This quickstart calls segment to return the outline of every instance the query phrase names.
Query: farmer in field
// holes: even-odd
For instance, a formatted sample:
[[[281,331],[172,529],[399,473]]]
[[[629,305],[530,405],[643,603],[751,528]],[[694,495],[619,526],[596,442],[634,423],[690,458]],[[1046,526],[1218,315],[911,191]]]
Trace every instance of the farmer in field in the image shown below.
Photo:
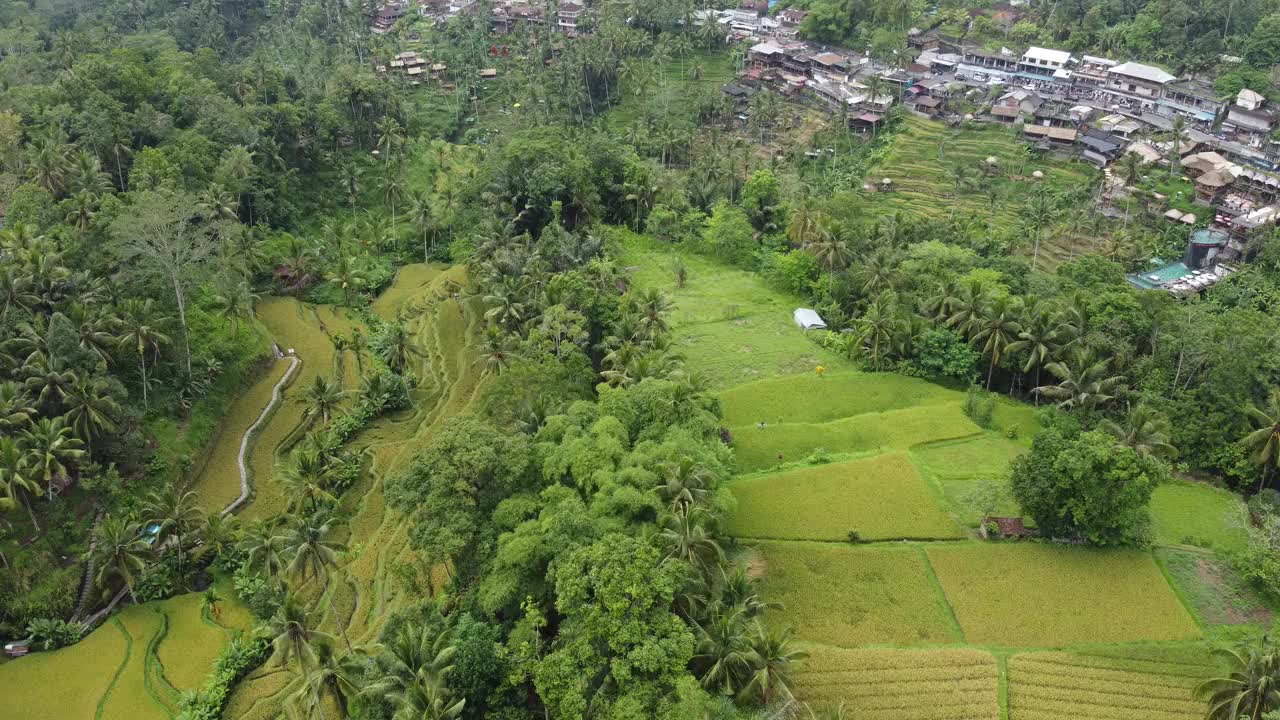
[[[821,377],[825,374],[826,370],[825,366],[820,365],[815,367],[815,372],[817,376]]]

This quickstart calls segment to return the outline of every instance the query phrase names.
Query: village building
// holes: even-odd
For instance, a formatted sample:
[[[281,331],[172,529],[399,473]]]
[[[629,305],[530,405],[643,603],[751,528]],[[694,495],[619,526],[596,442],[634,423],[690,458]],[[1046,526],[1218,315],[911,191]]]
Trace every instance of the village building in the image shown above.
[[[579,22],[584,11],[583,5],[572,2],[564,2],[559,5],[557,9],[557,29],[567,35],[572,36],[577,34],[579,30]]]
[[[1108,71],[1119,63],[1109,59],[1084,54],[1073,70],[1073,79],[1076,84],[1093,87],[1102,87],[1106,85]]]
[[[1107,70],[1107,89],[1135,96],[1141,99],[1154,101],[1161,97],[1164,86],[1175,79],[1174,76],[1159,68],[1134,62],[1124,62]]]
[[[1081,158],[1101,169],[1107,167],[1120,156],[1128,141],[1099,129],[1088,129],[1079,139],[1082,149]]]
[[[1019,66],[1022,71],[1035,76],[1046,76],[1051,77],[1060,70],[1066,70],[1068,64],[1071,59],[1071,54],[1066,51],[1036,47],[1032,46],[1022,56],[1019,62]]]
[[[1180,298],[1198,294],[1235,272],[1234,268],[1220,263],[1223,253],[1227,250],[1230,236],[1223,228],[1206,228],[1193,231],[1190,235],[1184,255],[1180,260],[1168,263],[1154,258],[1149,269],[1125,277],[1135,288],[1149,290],[1159,289]]]
[[[373,16],[370,27],[370,31],[376,34],[385,34],[406,14],[408,6],[407,0],[397,0],[380,6]]]
[[[1212,124],[1225,107],[1225,103],[1218,96],[1212,85],[1196,79],[1186,79],[1165,83],[1159,104],[1167,114],[1179,114],[1197,122]]]

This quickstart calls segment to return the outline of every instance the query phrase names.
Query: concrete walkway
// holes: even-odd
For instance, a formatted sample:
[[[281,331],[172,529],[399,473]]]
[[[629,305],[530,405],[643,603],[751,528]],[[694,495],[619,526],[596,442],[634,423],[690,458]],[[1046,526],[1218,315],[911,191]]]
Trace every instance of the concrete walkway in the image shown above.
[[[250,439],[266,420],[279,401],[284,387],[288,384],[301,364],[301,358],[296,355],[289,355],[290,367],[273,388],[271,400],[264,408],[257,419],[246,431],[242,437],[237,460],[240,479],[241,491],[239,497],[222,510],[222,515],[228,515],[238,510],[249,499],[250,491],[247,461],[247,456]]]

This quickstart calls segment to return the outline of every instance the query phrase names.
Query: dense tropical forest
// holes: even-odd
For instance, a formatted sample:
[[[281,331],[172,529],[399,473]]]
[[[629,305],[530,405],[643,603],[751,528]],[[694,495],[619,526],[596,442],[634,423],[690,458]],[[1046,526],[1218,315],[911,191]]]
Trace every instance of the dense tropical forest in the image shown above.
[[[1098,173],[1022,150],[1004,129],[937,128],[896,108],[877,132],[863,136],[814,109],[761,92],[746,119],[721,90],[744,56],[683,0],[595,4],[591,32],[570,39],[540,24],[492,36],[488,3],[439,24],[407,16],[385,35],[368,31],[379,6],[335,0],[32,0],[0,4],[0,634],[38,652],[0,663],[0,687],[15,717],[626,718],[891,717],[924,686],[895,685],[869,706],[863,682],[949,684],[978,710],[940,704],[937,717],[1018,717],[1023,688],[1102,671],[1176,688],[1169,711],[1227,720],[1278,713],[1276,645],[1264,633],[1280,591],[1280,236],[1273,228],[1250,238],[1248,265],[1199,297],[1133,289],[1124,274],[1186,242],[1138,208],[1120,218],[1090,213]],[[1034,4],[1015,26],[969,20],[970,3],[808,1],[804,35],[893,57],[911,26],[937,26],[990,41],[1131,52],[1200,72],[1240,55],[1223,74],[1267,86],[1280,53],[1280,9],[1265,1]],[[1047,605],[1032,619],[972,592],[998,571],[1136,613],[1129,624]],[[911,153],[930,162],[929,212],[869,198],[862,183]],[[997,546],[1001,567],[976,539],[997,512],[1036,528],[1042,540]],[[378,68],[408,49],[430,58],[446,76],[410,85]],[[816,309],[828,330],[802,333],[790,321],[795,306]]]

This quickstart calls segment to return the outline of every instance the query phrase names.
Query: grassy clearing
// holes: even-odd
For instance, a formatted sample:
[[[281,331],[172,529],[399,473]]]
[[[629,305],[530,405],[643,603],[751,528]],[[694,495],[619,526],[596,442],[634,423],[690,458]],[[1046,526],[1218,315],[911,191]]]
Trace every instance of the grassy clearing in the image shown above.
[[[1229,553],[1244,550],[1247,544],[1244,508],[1239,496],[1226,490],[1198,483],[1176,481],[1162,485],[1155,490],[1150,507],[1156,542],[1163,545],[1183,544],[1199,546]]]
[[[816,709],[844,704],[848,717],[864,720],[957,720],[995,720],[1000,717],[996,660],[989,652],[967,649],[863,649],[853,650],[815,645],[807,648],[810,656],[793,678],[792,687],[798,698]]]
[[[857,547],[836,544],[763,542],[758,545],[766,568],[761,593],[767,600],[783,602],[784,610],[771,612],[771,623],[793,626],[799,639],[849,648],[870,644],[920,645],[949,643],[959,640],[945,608],[939,600],[919,551],[915,547],[887,546]]]
[[[995,483],[999,490],[995,514],[1006,516],[1020,515],[1020,509],[1009,491],[1007,473],[1010,462],[1027,450],[1023,444],[994,433],[987,433],[972,438],[924,445],[911,449],[910,454],[924,476],[934,483],[940,489],[946,508],[965,525],[976,527],[981,520],[983,509],[975,496],[987,482]]]
[[[911,217],[945,218],[955,213],[970,213],[991,221],[998,230],[1009,231],[1025,224],[1023,210],[1029,198],[1030,176],[1036,169],[1046,174],[1043,183],[1057,191],[1090,186],[1097,174],[1092,167],[1082,163],[1027,159],[1027,146],[1015,138],[1012,129],[992,126],[952,129],[936,121],[907,117],[893,139],[890,149],[880,162],[869,170],[866,177],[878,182],[884,177],[893,181],[893,191],[885,193],[861,193],[851,197],[872,217],[900,212]],[[1089,251],[1097,239],[1082,244],[1082,238],[1069,238],[1063,233],[1048,231],[1040,249],[1040,260],[1049,270],[1072,255]],[[957,194],[949,168],[958,164],[977,170],[990,155],[1000,159],[1001,174],[983,177],[976,190],[968,190]],[[993,205],[986,188],[994,188],[997,195]],[[1031,248],[1027,245],[1022,253],[1030,256]]]
[[[1056,720],[1060,718],[1086,718],[1101,720],[1198,720],[1204,717],[1205,704],[1192,696],[1193,687],[1214,673],[1203,647],[1194,646],[1175,654],[1161,653],[1163,657],[1149,658],[1139,649],[1130,649],[1114,655],[1051,653],[1034,653],[1015,655],[1008,662],[1008,706],[1010,720]]]
[[[818,366],[847,367],[847,361],[820,347],[794,325],[791,314],[801,301],[768,287],[758,276],[620,229],[616,233],[624,240],[617,249],[618,264],[630,272],[632,283],[640,287],[658,287],[671,297],[675,305],[671,318],[675,348],[685,356],[688,368],[704,376],[716,388],[726,388],[755,380],[812,371]],[[671,267],[678,258],[689,270],[686,286],[677,288]]]
[[[108,620],[79,643],[56,651],[34,653],[26,657],[0,665],[0,686],[3,690],[4,716],[7,720],[82,720],[94,717],[98,706],[130,652],[130,641],[119,624]]]
[[[739,468],[745,472],[765,469],[781,463],[801,461],[819,449],[832,453],[879,453],[906,449],[921,443],[960,438],[978,434],[982,431],[968,419],[957,405],[940,405],[909,408],[876,413],[869,413],[826,423],[795,423],[767,426],[763,429],[752,425],[731,428]]]
[[[1170,589],[1149,553],[1124,550],[1110,551],[1023,543],[998,545],[972,543],[929,547],[927,554],[968,641],[978,644],[1061,647],[1075,644],[1199,638],[1197,626]]]
[[[917,379],[889,373],[864,373],[848,370],[818,375],[811,373],[759,381],[735,387],[720,394],[726,426],[744,426],[762,421],[773,424],[798,422],[821,423],[870,412],[880,412],[919,406],[961,402],[964,396],[959,392]]]
[[[962,537],[962,531],[938,506],[937,501],[905,454],[893,453],[860,460],[818,466],[738,481],[731,486],[738,505],[726,528],[731,535],[756,538],[846,541],[849,531],[858,531],[863,539],[874,540],[909,538],[929,539]]]
[[[160,632],[163,623],[162,614],[152,605],[130,606],[115,618],[130,638],[130,651],[128,660],[118,678],[107,694],[101,708],[100,719],[105,720],[166,720],[170,717],[168,709],[152,691],[147,678],[147,652],[154,637]]]
[[[1272,613],[1263,597],[1246,581],[1240,577],[1226,558],[1207,553],[1169,548],[1158,548],[1156,555],[1184,600],[1193,610],[1202,624],[1209,626],[1253,624],[1265,628],[1270,626]]]
[[[637,96],[634,82],[624,80],[620,87],[621,101],[605,113],[605,123],[610,130],[623,130],[638,121],[652,109],[667,109],[686,115],[692,113],[694,103],[708,92],[718,92],[720,87],[734,78],[735,70],[732,55],[723,51],[717,52],[704,49],[697,49],[685,58],[675,57],[659,68],[656,83]],[[699,68],[698,79],[693,79],[695,66]]]

